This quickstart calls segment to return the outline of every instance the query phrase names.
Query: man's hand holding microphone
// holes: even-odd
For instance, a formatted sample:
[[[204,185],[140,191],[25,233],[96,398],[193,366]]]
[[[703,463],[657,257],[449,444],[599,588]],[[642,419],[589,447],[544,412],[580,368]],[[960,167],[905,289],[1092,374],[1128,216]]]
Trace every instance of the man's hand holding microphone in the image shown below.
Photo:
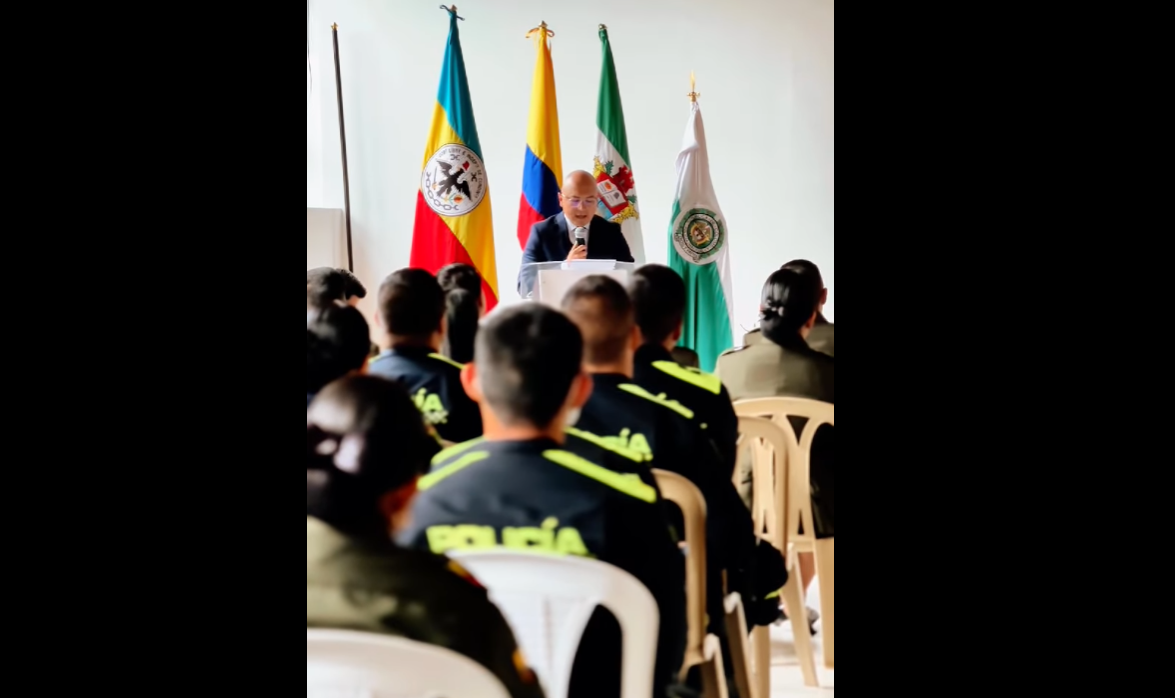
[[[566,261],[587,259],[586,239],[587,229],[584,227],[577,227],[574,231],[575,244],[566,259]]]

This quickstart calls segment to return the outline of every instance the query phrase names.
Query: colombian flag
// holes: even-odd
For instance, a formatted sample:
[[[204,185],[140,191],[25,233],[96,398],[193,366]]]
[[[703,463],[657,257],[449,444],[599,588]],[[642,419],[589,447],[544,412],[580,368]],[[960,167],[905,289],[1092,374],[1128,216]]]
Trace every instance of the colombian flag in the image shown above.
[[[536,38],[537,55],[532,90],[523,179],[518,224],[518,236],[521,247],[525,248],[531,227],[535,223],[557,214],[560,210],[558,195],[563,176],[562,171],[554,75],[548,38],[551,34],[544,25],[531,32]]]
[[[475,267],[483,279],[487,312],[498,302],[498,287],[493,240],[492,215],[488,184],[472,109],[455,13],[450,12],[450,28],[431,128],[425,151],[417,203],[410,266],[435,273],[448,263],[461,262]]]

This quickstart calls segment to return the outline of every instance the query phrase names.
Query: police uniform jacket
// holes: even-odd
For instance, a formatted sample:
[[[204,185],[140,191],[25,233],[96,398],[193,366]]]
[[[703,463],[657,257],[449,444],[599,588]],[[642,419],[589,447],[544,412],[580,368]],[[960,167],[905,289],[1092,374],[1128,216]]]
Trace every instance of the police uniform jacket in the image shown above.
[[[348,535],[313,517],[307,516],[307,627],[346,629],[399,636],[452,649],[484,665],[504,684],[512,698],[541,698],[543,694],[534,674],[525,664],[509,626],[479,583],[458,565],[443,556],[397,547],[388,538]]]
[[[480,441],[472,445],[462,444],[437,455],[432,472],[419,480],[410,528],[399,537],[400,544],[441,553],[457,549],[496,547],[592,557],[627,571],[646,586],[659,605],[660,623],[654,693],[661,695],[673,681],[683,659],[685,637],[684,558],[670,534],[655,490],[633,474],[621,474],[576,455],[550,439],[525,441]],[[617,638],[603,636],[598,612],[587,628],[572,673],[573,695],[615,695],[619,674]]]
[[[660,490],[651,471],[652,464],[646,454],[618,445],[617,440],[605,438],[577,427],[566,427],[564,449],[615,472],[636,476],[643,482],[656,490],[658,498],[661,498]],[[446,462],[456,455],[464,452],[485,441],[483,436],[465,442],[451,445],[432,460],[434,464]],[[439,467],[434,465],[431,470],[435,470]]]
[[[745,546],[739,555],[740,543],[753,543],[753,524],[748,511],[738,499],[729,477],[725,475],[721,459],[712,442],[696,422],[694,413],[683,405],[651,393],[621,374],[592,374],[593,390],[576,426],[618,447],[642,454],[650,466],[679,474],[691,481],[703,495],[707,504],[707,523],[711,540],[723,545],[711,548],[711,560],[720,561],[722,567],[739,568],[746,562]]]
[[[717,377],[694,368],[682,366],[673,361],[671,353],[660,345],[646,344],[636,351],[633,382],[652,393],[679,403],[693,412],[696,419],[713,442],[725,466],[728,478],[734,473],[738,434],[738,424],[729,393]]]
[[[615,472],[635,476],[656,491],[659,505],[662,509],[665,522],[675,542],[681,541],[682,524],[680,512],[663,500],[661,491],[651,471],[652,464],[647,454],[621,446],[617,439],[609,439],[576,427],[566,427],[564,449]],[[483,436],[463,443],[452,445],[436,458],[434,462],[444,462],[484,441]]]
[[[433,427],[442,439],[456,444],[482,435],[482,423],[477,404],[466,394],[460,380],[462,365],[424,347],[399,347],[384,352],[368,364],[367,372],[397,381],[404,385],[423,414],[425,421]]]
[[[753,522],[748,509],[741,500],[713,444],[700,427],[692,410],[674,401],[652,394],[622,374],[592,374],[593,390],[576,426],[624,448],[645,454],[651,466],[679,474],[691,481],[703,495],[706,505],[708,580],[707,584],[709,611],[714,629],[721,635],[723,589],[721,571],[727,570],[729,590],[739,592],[748,608],[753,601],[783,586],[787,575],[764,576],[762,588],[754,583],[756,543]],[[676,528],[681,526],[679,513],[671,519]]]

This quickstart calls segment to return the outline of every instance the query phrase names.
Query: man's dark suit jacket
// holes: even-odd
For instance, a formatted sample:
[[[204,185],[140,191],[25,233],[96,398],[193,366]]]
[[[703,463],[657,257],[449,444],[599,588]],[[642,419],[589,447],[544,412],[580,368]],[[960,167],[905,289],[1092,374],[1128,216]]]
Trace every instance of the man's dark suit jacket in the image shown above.
[[[525,297],[523,289],[533,285],[535,271],[527,269],[526,265],[531,263],[561,261],[565,260],[573,247],[567,220],[561,212],[533,225],[523,255],[517,285],[518,292]],[[618,224],[610,222],[599,216],[594,216],[589,226],[587,246],[587,258],[625,262],[635,262],[634,258]]]

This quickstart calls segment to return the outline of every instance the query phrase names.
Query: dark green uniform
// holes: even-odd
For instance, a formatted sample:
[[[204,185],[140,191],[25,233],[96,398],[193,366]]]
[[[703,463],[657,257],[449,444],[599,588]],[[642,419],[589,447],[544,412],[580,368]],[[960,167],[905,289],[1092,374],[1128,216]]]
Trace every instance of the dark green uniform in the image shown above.
[[[834,358],[811,348],[798,334],[783,347],[764,338],[750,345],[724,352],[718,359],[715,372],[729,392],[732,400],[769,397],[796,397],[818,400],[834,404]],[[833,503],[833,468],[832,427],[824,427],[813,442],[811,480],[817,535],[822,537],[832,535]],[[740,493],[749,504],[751,488],[751,470],[749,461],[739,462]],[[801,434],[807,420],[794,417],[791,422],[797,434]]]
[[[818,315],[816,323],[811,329],[806,341],[810,348],[830,356],[834,356],[834,324],[825,320],[822,315]],[[763,340],[762,332],[757,328],[744,335],[743,346],[750,346]]]
[[[387,539],[364,539],[344,534],[317,519],[307,516],[307,627],[344,629],[395,635],[451,649],[467,656],[489,669],[507,688],[512,698],[541,698],[543,694],[535,676],[523,660],[509,626],[477,581],[453,561],[427,552],[400,548]]]

